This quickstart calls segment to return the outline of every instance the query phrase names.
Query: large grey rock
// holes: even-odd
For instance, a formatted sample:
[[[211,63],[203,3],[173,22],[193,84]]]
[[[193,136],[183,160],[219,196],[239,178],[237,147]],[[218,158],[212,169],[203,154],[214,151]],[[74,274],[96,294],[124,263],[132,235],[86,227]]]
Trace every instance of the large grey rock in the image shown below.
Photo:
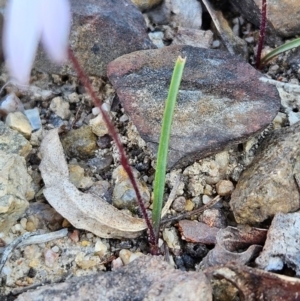
[[[300,259],[299,255],[300,251],[300,247],[299,243],[300,237],[300,213],[298,212],[286,214],[280,213],[276,214],[268,231],[267,238],[264,248],[259,257],[255,261],[259,268],[264,269],[268,271],[281,271],[285,265],[295,271],[298,278],[300,274]]]
[[[280,101],[276,88],[259,81],[260,73],[237,57],[232,56],[225,52],[188,46],[170,46],[162,49],[154,50],[140,51],[123,56],[115,60],[108,65],[108,76],[113,85],[126,112],[129,115],[141,136],[156,153],[160,136],[162,116],[174,65],[177,57],[181,55],[187,59],[174,116],[169,150],[168,167],[182,167],[211,154],[223,150],[234,143],[240,143],[263,129],[272,122],[279,109]]]
[[[109,62],[124,54],[143,49],[155,48],[148,36],[145,22],[141,13],[130,0],[115,1],[113,0],[84,0],[86,1],[71,0],[72,14],[72,24],[70,38],[70,44],[82,66],[87,74],[101,77],[106,75],[106,67]],[[62,66],[58,66],[50,62],[44,51],[40,49],[34,66],[39,70],[50,73],[75,75],[71,64],[68,63]]]
[[[262,222],[280,212],[285,213],[296,211],[300,208],[299,187],[300,181],[300,122],[289,127],[279,130],[272,134],[270,138],[266,139],[263,143],[260,150],[251,165],[243,172],[231,197],[230,205],[237,222],[243,224],[256,224]]]
[[[0,151],[0,232],[7,232],[10,228],[25,211],[29,204],[28,201],[34,197],[34,191],[32,185],[32,180],[29,174],[28,174],[24,158],[16,154],[11,154]]]
[[[300,13],[300,7],[298,1],[283,0],[267,0],[267,33],[270,34],[275,35],[286,38],[300,34],[300,25],[299,21]],[[262,0],[246,0],[242,1],[238,0],[230,0],[239,10],[244,17],[254,24],[259,27],[261,18],[261,10]]]
[[[140,301],[159,301],[168,300],[177,301],[181,300],[192,301],[196,300],[207,301],[212,301],[212,290],[209,282],[202,272],[184,272],[179,270],[175,270],[160,258],[156,257],[144,256],[133,261],[129,265],[110,272],[96,274],[78,278],[74,278],[64,283],[44,286],[32,292],[24,293],[17,298],[17,301],[81,301],[87,300],[102,301],[111,301],[115,300],[122,301],[127,301],[131,300]]]

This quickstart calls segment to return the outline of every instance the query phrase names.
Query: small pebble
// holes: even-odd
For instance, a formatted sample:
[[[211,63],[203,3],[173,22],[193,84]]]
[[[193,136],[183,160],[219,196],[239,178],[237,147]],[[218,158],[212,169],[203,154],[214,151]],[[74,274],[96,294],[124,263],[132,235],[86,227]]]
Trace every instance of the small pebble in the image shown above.
[[[98,148],[96,143],[97,141],[97,136],[94,134],[89,126],[82,126],[81,128],[74,130],[70,130],[67,134],[63,136],[61,140],[63,147],[65,151],[68,156],[77,158],[84,160],[95,156],[95,152]]]
[[[81,246],[86,247],[90,245],[90,242],[85,240],[84,240],[80,242]]]
[[[254,42],[254,38],[255,37],[251,36],[244,39],[247,43],[253,43]]]
[[[40,117],[40,114],[38,108],[33,108],[35,109],[29,109],[24,111],[25,114],[31,125],[33,131],[41,129],[42,125]]]
[[[64,101],[62,97],[58,96],[58,97],[53,98],[50,104],[50,110],[56,114],[59,117],[63,119],[67,119],[70,117],[71,113],[70,109],[69,108],[69,103],[65,101]]]
[[[86,238],[90,240],[94,238],[94,235],[93,234],[89,232],[90,233],[86,233]]]
[[[177,232],[177,230],[173,227],[169,228],[165,228],[163,231],[163,237],[169,248],[172,249],[173,253],[176,255],[175,253],[179,253],[177,252],[182,248],[180,247],[179,238]]]
[[[144,254],[140,252],[134,252],[136,253],[132,253],[129,259],[129,263],[142,256],[144,256]]]
[[[69,176],[70,182],[76,186],[77,188],[84,189],[90,188],[93,184],[93,182],[92,178],[84,176],[84,170],[81,166],[72,164],[70,164],[68,165],[69,171]]]
[[[80,99],[79,95],[75,92],[74,92],[68,95],[68,101],[71,103],[77,103],[81,100]]]
[[[121,259],[124,265],[128,265],[130,261],[130,257],[132,253],[132,252],[126,249],[122,249],[121,251],[120,249],[119,256]]]
[[[119,121],[123,123],[124,122],[128,121],[129,119],[129,117],[125,114],[124,114],[120,117]]]
[[[49,267],[53,267],[55,263],[59,256],[60,255],[56,253],[53,251],[54,250],[48,249],[44,251],[45,265]]]
[[[211,201],[213,199],[211,197],[207,195],[203,195],[202,197],[202,201],[204,205],[205,205]]]
[[[58,253],[59,251],[59,247],[58,246],[54,246],[51,248],[53,252]]]
[[[24,106],[20,99],[14,94],[16,93],[9,93],[0,103],[0,107],[4,110],[9,113],[12,112],[20,111],[23,112],[24,110]]]
[[[195,260],[190,256],[186,254],[184,254],[181,256],[185,266],[188,269],[194,269],[195,267]]]
[[[105,122],[104,122],[103,118],[101,114],[99,114],[94,118],[89,121],[89,124],[92,130],[92,131],[96,136],[101,137],[102,137],[108,134],[109,132]]]
[[[78,230],[74,230],[69,236],[70,239],[74,242],[78,242],[79,240],[79,232]]]
[[[198,195],[197,197],[192,198],[192,200],[191,200],[194,204],[197,209],[201,204],[201,199]]]
[[[112,261],[112,270],[118,269],[119,268],[123,266],[124,266],[124,265],[120,257],[117,258]]]
[[[21,226],[25,229],[26,229],[27,218],[26,220],[26,218],[22,218],[20,221]]]
[[[186,200],[185,209],[187,211],[192,211],[194,209],[195,205],[190,199],[188,199]]]
[[[207,184],[208,185],[205,185],[203,192],[205,195],[211,196],[213,193],[213,189],[211,185]]]
[[[37,272],[37,270],[33,268],[30,268],[27,274],[28,277],[33,278],[36,276]]]
[[[29,245],[24,248],[24,256],[25,258],[30,260],[33,259],[37,259],[41,256],[41,252],[40,249],[37,245]]]
[[[31,268],[37,268],[40,264],[39,260],[35,259],[33,259],[29,262],[28,266]]]
[[[94,107],[92,110],[92,114],[96,116],[101,113],[100,109],[98,107]]]
[[[15,112],[13,113],[9,113],[6,119],[5,124],[10,127],[10,128],[15,130],[22,134],[25,138],[29,139],[31,135],[33,129],[29,121],[25,115],[21,112]]]
[[[175,256],[175,263],[178,269],[184,271],[186,271],[185,265],[183,260],[181,256]]]
[[[275,64],[271,66],[270,65],[269,71],[275,72],[279,69],[279,65]]]
[[[219,48],[221,44],[219,40],[214,40],[212,44],[212,48],[215,49],[215,48]]]
[[[156,32],[150,32],[148,35],[152,42],[159,48],[165,47],[164,46],[163,40],[164,36],[163,32],[159,31],[154,31]]]
[[[100,263],[100,258],[97,256],[89,256],[91,257],[86,256],[86,254],[82,252],[80,252],[76,255],[75,259],[75,263],[81,268],[84,269],[88,269],[92,268],[96,266]]]
[[[108,249],[107,245],[105,244],[100,240],[98,240],[95,245],[95,254],[97,255],[101,258],[102,257],[107,253]]]
[[[68,228],[72,226],[68,220],[64,219],[62,223],[62,227],[64,228]]]
[[[181,196],[179,197],[178,197],[173,201],[172,205],[172,209],[173,209],[178,212],[183,212],[185,209],[186,201],[185,197]]]
[[[221,180],[216,184],[216,188],[218,195],[223,196],[231,195],[234,189],[234,186],[232,182],[228,180]]]
[[[201,259],[206,256],[209,251],[205,244],[197,243],[187,243],[184,248],[185,252],[189,255],[195,258],[201,258]]]
[[[217,209],[211,208],[213,209],[208,209],[204,211],[202,217],[202,221],[211,227],[224,228],[227,226],[226,219],[225,215],[218,209]]]

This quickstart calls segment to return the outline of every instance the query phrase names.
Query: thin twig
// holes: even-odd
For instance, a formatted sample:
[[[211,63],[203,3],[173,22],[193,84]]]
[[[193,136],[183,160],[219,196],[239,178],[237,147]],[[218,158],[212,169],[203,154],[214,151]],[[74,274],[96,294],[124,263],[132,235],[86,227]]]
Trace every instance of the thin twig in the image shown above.
[[[170,193],[167,201],[162,210],[161,217],[162,218],[166,215],[168,211],[176,196],[177,191],[180,184],[180,181],[181,177],[179,174],[176,178],[175,184],[174,185]]]
[[[300,85],[287,83],[282,82],[265,77],[260,77],[259,80],[265,83],[271,84],[276,86],[277,87],[283,88],[286,92],[292,93],[292,92],[296,93],[300,93]]]
[[[38,233],[39,232],[28,232],[24,234],[16,239],[6,247],[3,253],[2,257],[0,261],[0,276],[2,271],[2,270],[7,260],[12,252],[18,245],[31,236],[32,236]]]
[[[195,215],[201,213],[207,209],[213,206],[217,203],[218,203],[221,198],[218,194],[217,196],[205,205],[200,208],[197,209],[171,218],[165,219],[161,221],[161,224],[163,224],[175,221],[180,220],[184,218],[186,218],[192,215]]]
[[[37,234],[40,232],[35,232],[31,233],[31,236],[27,238],[22,238],[22,241],[15,247],[19,247],[27,245],[35,244],[39,244],[51,241],[57,239],[63,238],[63,237],[67,236],[68,232],[68,229],[66,228],[62,229],[57,231],[44,234]],[[3,247],[5,248],[0,248],[0,254],[4,253],[7,247]],[[16,238],[19,239],[21,238]]]
[[[266,24],[267,16],[266,18],[267,12],[267,2],[266,0],[262,0],[262,9],[261,18],[260,31],[258,44],[256,58],[256,68],[259,69],[260,69],[261,61],[261,56],[262,48],[264,43],[266,28]]]
[[[80,108],[78,108],[74,118],[74,120],[72,124],[71,128],[74,129],[74,127],[79,118],[79,113],[81,109],[82,105],[81,103],[79,107]]]
[[[123,147],[118,134],[112,122],[107,114],[102,107],[102,102],[96,94],[93,89],[87,76],[80,65],[71,48],[69,48],[68,51],[69,58],[73,64],[75,70],[79,78],[84,86],[91,97],[95,106],[98,107],[101,112],[104,121],[119,151],[120,155],[120,162],[124,169],[127,173],[134,190],[136,194],[138,203],[146,223],[149,230],[149,241],[151,245],[153,253],[156,253],[157,248],[156,239],[152,225],[147,214],[146,209],[142,200],[141,195],[132,171],[131,169]]]

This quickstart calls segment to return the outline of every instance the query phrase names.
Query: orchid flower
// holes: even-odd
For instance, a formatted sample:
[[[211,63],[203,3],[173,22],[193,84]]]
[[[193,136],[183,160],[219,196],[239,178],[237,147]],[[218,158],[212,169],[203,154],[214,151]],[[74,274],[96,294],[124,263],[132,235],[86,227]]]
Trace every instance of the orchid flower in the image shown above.
[[[70,9],[70,5],[68,0],[9,0],[6,10],[3,37],[3,48],[7,67],[11,77],[20,85],[28,85],[30,77],[31,70],[34,60],[39,42],[41,41],[48,55],[54,62],[59,64],[64,62],[67,58],[68,39],[70,27],[71,16]]]

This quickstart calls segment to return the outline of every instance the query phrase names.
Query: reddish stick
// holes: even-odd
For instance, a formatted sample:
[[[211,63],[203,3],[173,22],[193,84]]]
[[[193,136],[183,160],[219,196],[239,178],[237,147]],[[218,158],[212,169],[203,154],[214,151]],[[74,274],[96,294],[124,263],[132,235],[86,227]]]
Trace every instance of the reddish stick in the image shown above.
[[[111,135],[118,149],[120,154],[121,164],[127,173],[137,197],[138,203],[141,209],[144,218],[146,223],[149,230],[149,244],[150,242],[152,253],[156,254],[158,249],[156,245],[156,241],[154,231],[151,223],[147,214],[146,209],[142,200],[140,192],[126,156],[125,151],[120,140],[117,132],[110,118],[107,114],[102,107],[102,102],[96,94],[93,89],[91,85],[87,75],[86,75],[74,54],[71,48],[68,48],[68,54],[69,58],[72,63],[77,74],[87,91],[90,95],[92,99],[95,106],[98,107],[101,112],[102,116]]]
[[[261,54],[264,41],[265,37],[266,26],[267,16],[266,18],[267,12],[267,0],[262,0],[262,11],[261,18],[260,31],[258,45],[256,59],[256,68],[259,69],[260,69],[261,58]]]

